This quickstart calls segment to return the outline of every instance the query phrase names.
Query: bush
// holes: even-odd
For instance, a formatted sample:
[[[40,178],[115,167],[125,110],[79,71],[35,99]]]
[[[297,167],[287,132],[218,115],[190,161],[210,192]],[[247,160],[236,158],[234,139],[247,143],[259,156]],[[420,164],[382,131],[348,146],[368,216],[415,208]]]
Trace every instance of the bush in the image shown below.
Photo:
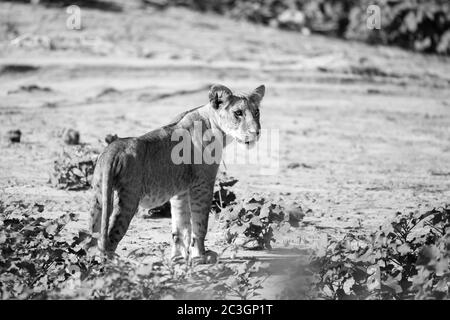
[[[7,204],[0,202],[0,299],[116,299],[215,298],[236,297],[242,299],[249,299],[258,295],[257,291],[267,276],[265,272],[266,265],[256,261],[248,261],[242,264],[218,263],[207,266],[190,266],[186,264],[175,264],[168,261],[163,248],[159,248],[160,257],[151,264],[141,263],[133,259],[117,257],[107,260],[97,253],[90,235],[82,231],[73,237],[61,235],[64,228],[69,222],[76,220],[76,215],[68,213],[55,220],[49,220],[39,216],[44,210],[44,206],[38,204],[30,205],[19,201]]]
[[[0,299],[27,299],[46,298],[49,291],[53,290],[69,278],[74,270],[86,272],[96,263],[85,258],[86,254],[79,246],[85,238],[85,234],[81,234],[70,243],[59,240],[59,234],[65,224],[74,219],[74,214],[66,214],[55,220],[48,220],[35,215],[43,210],[43,206],[36,205],[32,206],[20,202],[16,202],[6,207],[0,202],[0,224],[2,228],[0,232]]]
[[[98,154],[97,150],[92,150],[85,146],[77,146],[70,149],[69,151],[65,150],[54,162],[53,170],[50,175],[50,183],[55,187],[59,189],[76,190],[88,189],[91,185],[91,182]]]
[[[167,0],[170,5],[184,6],[201,11],[212,11],[220,14],[224,14],[236,19],[241,19],[264,25],[270,25],[284,29],[304,31],[306,27],[314,32],[379,44],[396,45],[409,49],[424,52],[444,54],[450,54],[450,5],[447,0],[419,1],[399,0],[395,1],[377,0],[293,0],[289,1],[269,0],[216,0],[212,1],[198,0]],[[368,29],[366,23],[368,16],[367,9],[369,5],[379,5],[381,15],[381,29]]]
[[[439,0],[427,1],[400,1],[390,2],[379,0],[375,1],[365,0],[358,6],[352,8],[349,15],[349,24],[344,34],[347,39],[361,40],[366,42],[393,45],[397,45],[409,49],[429,53],[450,54],[450,4],[446,1]],[[366,12],[367,7],[372,4],[380,6],[381,20],[381,29],[377,30],[369,30],[366,26],[367,13]]]
[[[230,188],[235,185],[238,181],[237,179],[228,176],[224,173],[220,173],[217,177],[215,183],[215,190],[213,196],[212,205],[211,209],[214,213],[218,214],[225,208],[229,206],[234,203],[236,199],[236,195]]]
[[[236,203],[228,207],[220,213],[220,218],[223,224],[222,226],[225,230],[225,236],[228,243],[241,246],[247,249],[271,249],[271,243],[275,242],[274,231],[288,232],[291,226],[298,227],[298,222],[303,216],[302,208],[296,203],[287,204],[287,207],[268,200],[260,195],[253,195],[240,200],[240,203]]]
[[[450,244],[450,207],[424,213],[414,212],[404,215],[399,213],[387,226],[380,227],[380,230],[368,236],[351,234],[346,235],[344,239],[339,241],[331,241],[323,254],[319,256],[313,256],[310,263],[307,267],[301,266],[292,270],[292,283],[309,283],[311,290],[297,291],[294,285],[288,286],[284,293],[284,297],[303,297],[333,299],[444,299],[450,298],[448,285],[450,280],[449,260]]]
[[[194,266],[169,262],[163,248],[158,249],[161,256],[151,264],[141,263],[131,258],[117,258],[106,260],[97,254],[90,235],[82,231],[72,237],[62,235],[64,227],[77,217],[69,212],[54,220],[48,220],[39,215],[46,209],[41,204],[28,204],[18,201],[7,204],[0,201],[0,299],[102,299],[225,298],[236,297],[242,299],[248,299],[258,296],[258,291],[267,277],[268,264],[253,260],[238,264],[218,262],[212,265]],[[348,234],[343,240],[330,242],[323,253],[314,254],[308,264],[300,264],[291,270],[289,285],[283,293],[282,298],[363,299],[449,299],[450,207],[422,213],[415,212],[405,215],[399,214],[387,225],[370,235]],[[263,202],[255,198],[252,202],[255,211]]]

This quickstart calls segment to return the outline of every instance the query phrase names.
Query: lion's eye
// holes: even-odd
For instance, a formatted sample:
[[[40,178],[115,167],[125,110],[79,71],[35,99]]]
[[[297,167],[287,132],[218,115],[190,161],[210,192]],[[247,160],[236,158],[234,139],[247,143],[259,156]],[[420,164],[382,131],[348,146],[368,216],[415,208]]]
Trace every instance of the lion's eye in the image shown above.
[[[243,115],[243,114],[241,110],[238,110],[234,111],[234,114],[236,118],[242,117]]]
[[[254,114],[256,116],[254,117],[259,117],[259,110],[256,110]]]

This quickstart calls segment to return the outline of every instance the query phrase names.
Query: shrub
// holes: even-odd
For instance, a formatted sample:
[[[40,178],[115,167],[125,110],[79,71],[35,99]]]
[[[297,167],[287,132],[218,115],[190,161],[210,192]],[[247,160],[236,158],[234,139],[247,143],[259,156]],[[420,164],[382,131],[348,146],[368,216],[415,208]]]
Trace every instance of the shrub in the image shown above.
[[[141,263],[133,259],[116,257],[112,259],[105,260],[92,245],[92,237],[82,230],[72,237],[61,235],[66,224],[77,219],[72,213],[65,214],[54,220],[48,220],[38,215],[45,210],[43,206],[38,204],[29,205],[19,201],[7,204],[0,202],[0,299],[153,299],[176,298],[214,298],[237,297],[241,299],[250,299],[258,295],[257,291],[267,276],[265,270],[268,265],[255,261],[248,261],[242,264],[218,263],[211,265],[190,266],[183,263],[172,263],[167,259],[163,247],[158,248],[161,256],[151,264]]]
[[[43,210],[43,206],[36,205],[32,206],[17,202],[8,206],[0,205],[0,224],[3,228],[0,232],[0,299],[34,299],[47,297],[47,292],[56,288],[70,277],[72,270],[81,270],[85,272],[96,263],[88,261],[85,257],[85,253],[79,246],[86,237],[82,233],[70,243],[60,240],[59,234],[65,224],[75,218],[73,214],[66,214],[55,220],[48,220],[38,216],[36,218],[36,213]]]
[[[400,46],[409,49],[423,52],[445,54],[450,54],[450,6],[448,1],[435,0],[433,1],[399,1],[391,2],[379,0],[376,1],[366,0],[361,2],[358,6],[354,6],[349,13],[349,23],[344,34],[347,39],[361,40],[366,42]],[[367,7],[372,4],[380,6],[381,20],[381,29],[377,30],[370,30],[366,27],[367,11]]]
[[[293,203],[287,208],[277,203],[269,201],[261,195],[253,195],[241,200],[241,202],[228,207],[220,213],[220,218],[224,225],[227,242],[249,249],[271,249],[271,243],[275,241],[274,234],[274,230],[283,230],[287,231],[291,226],[296,227],[303,214],[301,207]]]
[[[298,268],[292,270],[293,283],[308,282],[311,290],[297,292],[293,286],[289,286],[284,293],[284,297],[306,297],[333,299],[449,299],[449,293],[448,284],[450,280],[449,260],[450,238],[450,207],[424,213],[414,212],[404,215],[399,213],[390,223],[369,236],[349,234],[339,241],[331,241],[323,254],[319,256],[313,256],[309,265]]]
[[[59,189],[76,190],[86,189],[90,187],[98,154],[98,152],[85,146],[75,146],[68,150],[64,150],[60,156],[54,162],[54,166],[50,176],[50,183],[55,187]]]
[[[212,206],[211,210],[217,214],[218,213],[225,208],[234,203],[236,199],[236,195],[230,188],[236,184],[238,180],[232,177],[227,176],[225,173],[220,173],[216,179],[215,184],[215,190],[213,195]]]
[[[197,0],[168,0],[168,4],[186,6],[195,10],[208,11],[224,14],[236,19],[242,19],[260,24],[274,26],[284,29],[303,31],[306,27],[314,32],[379,44],[396,45],[409,49],[425,52],[444,54],[450,54],[450,5],[447,0],[438,0],[426,1],[416,0],[412,1],[406,0],[391,1],[381,0],[293,0],[289,1],[269,0],[217,0],[213,1]],[[368,16],[367,9],[369,5],[379,5],[381,15],[381,29],[368,29],[366,22]]]

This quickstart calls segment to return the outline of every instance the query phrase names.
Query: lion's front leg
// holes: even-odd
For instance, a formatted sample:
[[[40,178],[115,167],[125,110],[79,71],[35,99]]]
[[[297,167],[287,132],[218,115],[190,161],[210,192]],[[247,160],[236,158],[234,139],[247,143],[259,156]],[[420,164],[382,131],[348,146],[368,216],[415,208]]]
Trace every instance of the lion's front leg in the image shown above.
[[[191,218],[192,232],[190,248],[191,257],[194,262],[204,263],[207,262],[204,242],[207,233],[209,213],[210,211],[214,187],[214,182],[210,183],[206,183],[195,186],[190,189],[190,196]]]
[[[189,254],[189,245],[191,241],[191,214],[189,197],[189,193],[190,192],[186,191],[175,196],[170,199],[171,208],[172,224],[172,235],[173,241],[171,255],[171,259],[176,259],[180,257],[184,257],[187,262]]]

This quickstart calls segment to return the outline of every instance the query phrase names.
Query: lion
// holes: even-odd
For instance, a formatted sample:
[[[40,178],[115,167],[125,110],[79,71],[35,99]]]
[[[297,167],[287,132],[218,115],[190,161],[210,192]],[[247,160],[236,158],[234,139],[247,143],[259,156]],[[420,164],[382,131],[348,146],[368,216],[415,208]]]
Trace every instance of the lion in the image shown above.
[[[208,130],[214,133],[211,137],[211,141],[219,142],[219,146],[225,146],[231,138],[249,147],[258,141],[261,132],[260,117],[260,105],[265,93],[265,86],[261,85],[248,94],[244,95],[235,94],[228,88],[217,83],[210,88],[207,104],[180,114],[169,124],[138,137],[119,138],[108,145],[99,157],[95,167],[92,186],[94,191],[93,204],[90,214],[90,233],[99,235],[98,246],[101,252],[113,254],[128,228],[131,221],[139,206],[146,208],[154,208],[170,200],[172,221],[172,242],[171,259],[183,258],[204,263],[206,259],[204,242],[207,232],[209,214],[213,197],[214,185],[220,162],[221,152],[220,148],[212,152],[214,161],[186,161],[199,150],[201,154],[209,149],[203,137],[195,133],[195,127],[200,127],[203,132]],[[179,137],[184,138],[183,145],[187,147],[177,153],[180,148]],[[118,195],[114,202],[113,191]]]

